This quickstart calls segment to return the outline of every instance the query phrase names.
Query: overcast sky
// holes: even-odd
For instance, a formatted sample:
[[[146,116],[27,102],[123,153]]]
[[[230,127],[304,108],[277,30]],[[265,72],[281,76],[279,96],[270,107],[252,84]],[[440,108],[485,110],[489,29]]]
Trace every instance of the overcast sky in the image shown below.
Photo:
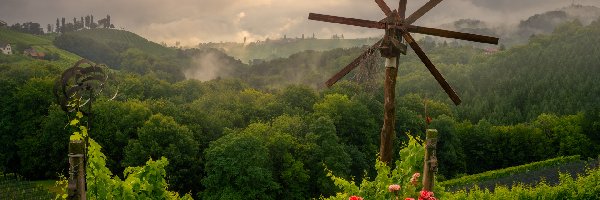
[[[66,17],[69,22],[74,17],[79,18],[88,14],[93,14],[96,21],[110,14],[112,22],[116,27],[131,31],[156,42],[165,42],[172,46],[177,40],[186,45],[196,45],[201,42],[242,41],[245,36],[251,41],[260,40],[267,38],[281,38],[284,34],[290,37],[299,37],[303,34],[310,35],[315,33],[318,38],[328,38],[334,34],[343,34],[347,38],[378,36],[382,31],[342,25],[337,25],[307,20],[308,13],[311,12],[374,20],[380,20],[384,16],[373,0],[0,0],[0,19],[10,24],[29,21],[38,22],[44,27],[48,24],[55,24],[56,17]],[[492,23],[515,23],[537,13],[557,9],[570,5],[572,0],[445,0],[414,24],[433,27],[459,19],[466,18],[480,19]],[[425,0],[409,0],[407,16],[427,1]],[[577,4],[600,6],[600,0],[575,0]],[[396,8],[399,0],[385,0],[391,7]]]

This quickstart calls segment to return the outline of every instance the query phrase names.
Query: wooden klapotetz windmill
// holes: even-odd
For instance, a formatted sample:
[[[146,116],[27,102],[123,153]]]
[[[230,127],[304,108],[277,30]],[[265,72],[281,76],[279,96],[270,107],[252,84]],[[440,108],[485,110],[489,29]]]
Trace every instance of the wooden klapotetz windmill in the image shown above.
[[[343,69],[328,80],[325,84],[330,87],[360,64],[362,60],[374,51],[374,49],[379,49],[381,55],[386,58],[386,71],[384,87],[384,122],[381,133],[380,160],[386,163],[390,163],[392,159],[392,146],[395,135],[395,87],[400,53],[405,54],[407,49],[406,42],[411,47],[453,102],[457,105],[461,104],[461,99],[446,81],[411,35],[411,33],[416,33],[477,42],[493,44],[498,44],[498,38],[473,34],[424,27],[412,25],[415,21],[421,17],[443,0],[430,0],[412,14],[405,18],[407,0],[400,0],[398,9],[392,11],[386,3],[382,0],[374,0],[384,13],[386,17],[380,21],[374,21],[310,13],[308,19],[320,21],[364,27],[368,28],[385,29],[385,36]]]

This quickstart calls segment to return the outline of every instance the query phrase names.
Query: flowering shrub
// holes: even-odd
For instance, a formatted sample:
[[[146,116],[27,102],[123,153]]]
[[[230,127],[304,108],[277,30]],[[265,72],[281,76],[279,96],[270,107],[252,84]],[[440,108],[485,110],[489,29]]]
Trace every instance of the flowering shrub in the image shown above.
[[[413,172],[418,171],[422,171],[424,155],[424,147],[414,138],[409,136],[409,141],[406,147],[400,150],[400,157],[395,164],[396,168],[392,169],[387,165],[380,161],[376,162],[375,167],[378,175],[374,178],[365,177],[362,182],[358,185],[352,180],[347,180],[337,177],[330,172],[327,173],[332,179],[335,185],[339,187],[342,191],[334,196],[324,199],[333,200],[348,200],[352,195],[356,195],[368,200],[393,199],[398,199],[398,197],[414,197],[419,196],[419,192],[422,185],[418,180],[419,174]],[[435,191],[443,191],[444,189],[436,185]]]
[[[392,186],[391,184],[388,188],[389,191],[391,192],[395,192],[399,191],[401,187],[399,186],[401,185],[394,184]]]

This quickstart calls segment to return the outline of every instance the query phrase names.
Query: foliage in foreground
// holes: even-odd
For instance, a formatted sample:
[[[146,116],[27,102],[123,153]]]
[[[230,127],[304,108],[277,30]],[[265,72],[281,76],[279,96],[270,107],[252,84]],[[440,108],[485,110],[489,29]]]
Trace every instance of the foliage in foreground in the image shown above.
[[[106,157],[101,151],[101,146],[89,137],[89,145],[87,149],[87,166],[86,171],[87,195],[87,199],[192,199],[189,193],[180,198],[178,193],[167,190],[168,185],[165,179],[166,173],[165,168],[169,163],[167,159],[163,157],[156,161],[150,160],[146,162],[146,166],[134,167],[127,167],[124,171],[125,180],[121,180],[118,176],[113,176],[112,172],[106,167]],[[73,133],[70,140],[80,140],[88,136],[86,127],[82,125],[80,121],[83,116],[81,112],[77,112],[76,118],[71,121],[70,125],[79,129]],[[57,195],[57,199],[66,199],[67,195],[65,191],[63,195]],[[64,180],[61,183],[66,184]],[[66,191],[66,185],[64,187]]]
[[[578,161],[580,160],[580,156],[576,155],[577,156],[560,157],[538,162],[531,163],[523,165],[512,167],[496,170],[488,171],[483,173],[466,176],[459,178],[441,182],[440,184],[446,187],[453,187],[462,186],[475,183],[480,182],[487,180],[501,178],[513,174],[540,169],[544,167],[554,166],[568,163]]]
[[[336,177],[330,173],[330,177],[334,180],[334,183],[343,191],[334,196],[323,199],[330,200],[363,199],[394,199],[396,196],[401,198],[415,196],[421,197],[417,190],[423,186],[419,184],[402,184],[412,182],[410,175],[412,171],[421,171],[422,165],[424,148],[420,145],[411,136],[408,146],[404,148],[400,151],[401,161],[396,161],[396,168],[390,171],[390,167],[379,161],[376,164],[377,176],[372,182],[365,178],[360,185],[356,185],[354,181]],[[504,199],[597,199],[600,194],[600,169],[588,169],[586,175],[580,175],[576,180],[569,174],[559,174],[561,183],[555,186],[551,186],[544,182],[534,186],[525,186],[521,184],[514,186],[510,189],[504,186],[497,186],[493,192],[476,187],[468,192],[463,190],[451,193],[445,192],[443,187],[439,184],[435,184],[435,198],[443,199],[460,200],[483,199],[489,200]],[[540,162],[524,166],[528,167],[571,161],[575,159],[579,159],[579,155],[578,156],[563,157]],[[525,167],[516,167],[520,169]],[[473,181],[476,179],[468,179]]]
[[[556,186],[550,186],[543,182],[534,187],[529,187],[520,185],[514,186],[510,189],[503,186],[497,186],[493,193],[488,190],[481,190],[477,188],[469,191],[470,192],[462,191],[446,195],[447,199],[467,200],[476,199],[496,200],[497,199],[519,199],[523,200],[534,199],[597,199],[600,194],[600,169],[595,169],[593,170],[589,170],[585,176],[579,176],[577,180],[574,180],[569,174],[560,174],[560,184]]]
[[[395,167],[392,171],[389,166],[378,160],[375,166],[378,175],[372,181],[368,178],[364,178],[359,186],[352,180],[347,180],[343,178],[337,177],[330,172],[329,175],[335,183],[342,191],[331,197],[324,200],[345,200],[355,196],[359,196],[365,199],[391,199],[396,196],[401,197],[416,197],[420,196],[419,192],[422,187],[421,181],[417,181],[411,180],[413,173],[422,171],[424,155],[424,147],[413,137],[409,136],[408,146],[400,150],[400,159],[395,162]],[[392,185],[401,185],[394,193],[388,191]],[[434,191],[443,191],[444,189],[436,185]],[[436,194],[436,198],[444,197]],[[407,184],[414,181],[417,184]]]

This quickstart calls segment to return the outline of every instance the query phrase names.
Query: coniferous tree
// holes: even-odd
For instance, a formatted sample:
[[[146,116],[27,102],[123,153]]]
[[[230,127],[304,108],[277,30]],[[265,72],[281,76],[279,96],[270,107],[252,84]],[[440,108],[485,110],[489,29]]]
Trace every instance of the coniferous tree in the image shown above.
[[[90,24],[90,28],[96,28],[96,25],[94,21],[94,16],[93,15],[89,16],[91,17]]]
[[[59,19],[58,17],[56,20],[56,27],[55,32],[57,32],[57,34],[60,30],[60,26]]]
[[[63,34],[66,30],[65,29],[65,20],[67,20],[63,17],[61,21],[61,31]]]

